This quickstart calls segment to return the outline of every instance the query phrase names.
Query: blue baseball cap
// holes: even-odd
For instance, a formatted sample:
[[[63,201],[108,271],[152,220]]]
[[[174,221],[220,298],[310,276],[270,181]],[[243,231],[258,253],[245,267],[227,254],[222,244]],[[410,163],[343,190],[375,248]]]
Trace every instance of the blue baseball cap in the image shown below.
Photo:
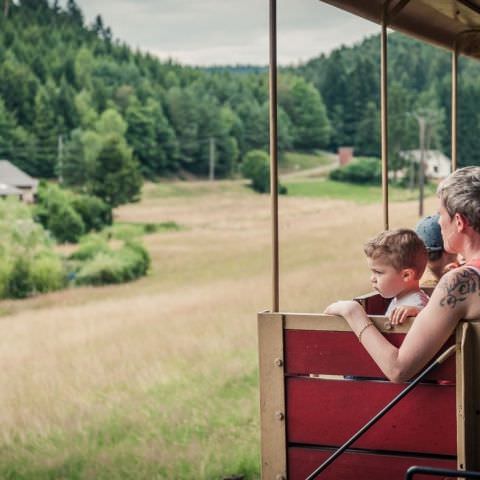
[[[443,239],[441,234],[441,230],[440,226],[438,222],[439,218],[438,214],[432,216],[428,216],[424,218],[418,222],[415,228],[416,233],[423,241],[426,247],[428,252],[441,251],[444,249]]]

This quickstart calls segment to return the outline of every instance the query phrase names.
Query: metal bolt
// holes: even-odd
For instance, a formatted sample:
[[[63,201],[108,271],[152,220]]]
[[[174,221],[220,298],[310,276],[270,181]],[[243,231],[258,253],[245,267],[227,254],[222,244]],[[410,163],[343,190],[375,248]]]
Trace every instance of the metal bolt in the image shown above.
[[[279,367],[283,366],[283,360],[280,358],[276,358],[274,361],[274,365]]]
[[[278,410],[275,414],[275,418],[280,421],[282,421],[284,418],[284,413],[279,411]]]

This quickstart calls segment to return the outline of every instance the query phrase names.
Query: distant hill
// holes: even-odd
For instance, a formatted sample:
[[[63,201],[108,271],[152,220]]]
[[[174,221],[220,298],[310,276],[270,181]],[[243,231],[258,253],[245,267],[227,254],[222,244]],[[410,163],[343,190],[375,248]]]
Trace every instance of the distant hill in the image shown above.
[[[415,115],[423,115],[429,121],[431,146],[450,154],[451,53],[397,33],[388,35],[388,60],[390,152],[394,161],[402,161],[398,157],[398,151],[418,147],[418,127]],[[329,148],[334,149],[340,145],[351,145],[362,155],[379,155],[380,35],[374,35],[351,47],[340,47],[327,56],[322,55],[307,62],[294,71],[313,83],[322,94],[333,129]],[[480,137],[474,128],[480,107],[480,62],[460,57],[459,65],[458,112],[458,151],[460,164],[480,164]]]

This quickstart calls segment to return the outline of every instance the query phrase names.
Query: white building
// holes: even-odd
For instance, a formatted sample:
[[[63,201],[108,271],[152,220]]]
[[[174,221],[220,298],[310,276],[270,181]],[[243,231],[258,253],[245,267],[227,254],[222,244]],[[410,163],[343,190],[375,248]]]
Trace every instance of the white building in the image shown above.
[[[425,150],[424,154],[425,174],[427,178],[438,179],[442,179],[448,176],[451,171],[451,160],[439,150]],[[421,156],[421,150],[417,149],[417,150],[400,151],[400,156],[411,162],[419,163]]]
[[[22,200],[29,203],[34,202],[38,186],[38,180],[34,179],[7,160],[0,160],[0,197],[11,196],[17,196]]]

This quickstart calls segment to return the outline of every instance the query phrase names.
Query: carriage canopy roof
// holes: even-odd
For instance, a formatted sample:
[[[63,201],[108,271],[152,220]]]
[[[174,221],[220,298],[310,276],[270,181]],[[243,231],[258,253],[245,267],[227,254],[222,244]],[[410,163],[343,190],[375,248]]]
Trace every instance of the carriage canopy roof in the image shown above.
[[[480,59],[480,0],[393,0],[388,2],[387,25],[391,28],[419,39],[450,50],[455,50],[455,41],[458,41],[458,53]],[[374,22],[381,24],[386,0],[324,0],[324,2],[340,8]]]

